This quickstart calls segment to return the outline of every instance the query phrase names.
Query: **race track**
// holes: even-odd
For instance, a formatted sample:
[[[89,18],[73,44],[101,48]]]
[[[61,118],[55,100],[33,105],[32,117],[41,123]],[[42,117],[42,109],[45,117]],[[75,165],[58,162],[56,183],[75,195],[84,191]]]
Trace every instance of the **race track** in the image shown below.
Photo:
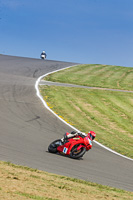
[[[71,131],[70,127],[66,125],[57,118],[49,111],[45,108],[40,100],[36,95],[35,84],[38,77],[49,72],[76,64],[72,63],[34,59],[0,55],[0,160],[9,161],[16,164],[23,165],[54,173],[82,179],[131,191],[133,191],[133,161],[128,160],[112,153],[95,144],[93,146],[92,150],[85,154],[82,160],[75,160],[65,157],[48,153],[47,150],[49,143],[54,140],[62,137],[66,131]]]

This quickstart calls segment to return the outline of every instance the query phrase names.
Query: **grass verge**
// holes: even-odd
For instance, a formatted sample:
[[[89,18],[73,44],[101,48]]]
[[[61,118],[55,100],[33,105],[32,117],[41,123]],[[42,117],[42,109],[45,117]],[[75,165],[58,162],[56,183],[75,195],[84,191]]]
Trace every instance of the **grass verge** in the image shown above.
[[[44,99],[48,104],[50,108],[67,122],[75,126],[79,130],[84,132],[88,132],[88,130],[94,130],[97,134],[96,138],[99,142],[120,153],[126,156],[133,158],[133,131],[132,127],[133,121],[133,94],[121,92],[101,90],[96,89],[94,90],[89,89],[73,88],[50,86],[41,86],[40,89],[42,95]],[[80,85],[84,85],[98,87],[102,87],[118,89],[133,90],[133,84],[132,80],[133,74],[133,69],[128,67],[111,66],[93,65],[82,65],[70,68],[47,76],[46,79],[49,80],[54,81],[71,83]]]
[[[133,193],[110,187],[104,186],[97,184],[76,179],[57,175],[48,173],[38,170],[12,164],[9,162],[0,162],[0,200],[8,200],[6,199],[14,200],[21,200],[19,199],[28,200],[32,199],[41,200],[70,200],[70,199],[74,200],[78,199],[87,200],[93,200],[91,199],[97,200],[101,199],[110,200],[116,200],[133,199]]]
[[[49,75],[45,77],[46,80],[58,82],[68,83],[82,85],[95,87],[108,88],[126,90],[133,90],[133,68],[129,67],[114,66],[108,65],[101,65],[91,64],[89,65],[80,65],[63,70],[60,71]]]
[[[133,131],[132,127],[133,121],[133,115],[132,111],[133,103],[133,94],[131,93],[126,94],[121,92],[110,91],[94,90],[77,88],[73,88],[54,86],[41,86],[40,89],[42,95],[45,101],[48,102],[48,106],[63,119],[78,129],[83,132],[87,132],[91,130],[95,131],[97,135],[96,140],[101,143],[120,153],[129,157],[133,158]]]

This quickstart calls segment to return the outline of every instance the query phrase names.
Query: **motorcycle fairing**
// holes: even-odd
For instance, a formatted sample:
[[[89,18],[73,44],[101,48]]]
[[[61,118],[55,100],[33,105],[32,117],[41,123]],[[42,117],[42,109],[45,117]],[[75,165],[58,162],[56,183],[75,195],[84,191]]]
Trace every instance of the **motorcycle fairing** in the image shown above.
[[[83,140],[85,139],[81,138],[80,139],[79,141],[79,137],[74,137],[76,138],[72,138],[68,139],[67,143],[66,143],[63,145],[57,147],[57,149],[58,151],[63,153],[67,155],[70,155],[71,150],[74,145],[81,144],[78,148],[78,150],[82,147],[86,147],[80,143],[83,143],[82,139]]]

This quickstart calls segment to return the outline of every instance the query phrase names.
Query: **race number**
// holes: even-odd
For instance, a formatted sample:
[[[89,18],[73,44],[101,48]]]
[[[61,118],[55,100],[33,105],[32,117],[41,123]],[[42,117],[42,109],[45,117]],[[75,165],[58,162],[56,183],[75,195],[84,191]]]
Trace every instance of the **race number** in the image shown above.
[[[66,154],[68,149],[69,148],[64,147],[63,152],[64,153]]]

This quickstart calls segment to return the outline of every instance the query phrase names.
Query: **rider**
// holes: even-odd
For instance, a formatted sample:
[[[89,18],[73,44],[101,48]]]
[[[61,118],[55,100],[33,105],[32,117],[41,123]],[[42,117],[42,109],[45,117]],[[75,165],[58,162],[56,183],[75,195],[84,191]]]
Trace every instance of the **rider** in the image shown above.
[[[96,137],[96,133],[92,131],[88,131],[90,132],[88,134],[81,132],[72,131],[71,133],[67,134],[65,133],[64,137],[60,140],[64,143],[67,139],[72,138],[79,135],[84,138],[84,137],[88,137],[92,142],[95,138]]]
[[[45,51],[44,50],[41,54],[41,58],[43,59],[47,58],[45,57],[47,56]]]

